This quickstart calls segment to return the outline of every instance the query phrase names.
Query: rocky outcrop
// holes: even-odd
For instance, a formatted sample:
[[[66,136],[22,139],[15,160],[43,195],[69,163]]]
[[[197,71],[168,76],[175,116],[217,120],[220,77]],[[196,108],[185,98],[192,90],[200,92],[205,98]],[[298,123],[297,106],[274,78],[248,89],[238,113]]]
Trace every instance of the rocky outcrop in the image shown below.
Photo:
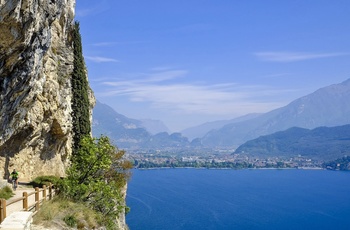
[[[74,18],[75,0],[0,0],[0,165],[1,169],[0,173],[4,178],[8,178],[10,172],[15,168],[20,172],[20,181],[32,179],[40,175],[49,175],[64,176],[66,167],[69,165],[73,142],[72,97],[72,87],[71,80],[74,62],[72,32],[74,28]],[[117,218],[119,229],[126,229],[124,212]],[[92,91],[88,89],[90,108],[90,112],[95,102]],[[125,201],[126,186],[123,192]]]
[[[116,222],[118,229],[128,230],[129,229],[126,223],[126,214],[125,209],[122,209],[120,214],[117,216],[116,221]],[[124,203],[120,205],[122,205],[126,206],[126,201],[127,187],[127,183],[121,190],[121,194],[123,198],[124,202]]]
[[[41,174],[63,176],[71,153],[72,139],[71,96],[70,78],[73,68],[73,46],[70,36],[73,25],[75,0],[0,0],[0,133],[0,165],[4,170],[5,178],[14,167],[19,171],[21,179],[30,179]]]

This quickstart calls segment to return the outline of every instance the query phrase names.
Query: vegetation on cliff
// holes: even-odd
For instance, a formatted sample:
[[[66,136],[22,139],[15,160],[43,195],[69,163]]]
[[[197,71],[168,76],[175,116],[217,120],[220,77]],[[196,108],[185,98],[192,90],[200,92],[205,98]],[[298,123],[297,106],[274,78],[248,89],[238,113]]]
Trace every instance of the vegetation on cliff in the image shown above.
[[[51,207],[41,210],[52,210],[48,215],[44,211],[40,211],[38,218],[51,223],[55,218],[59,216],[61,222],[70,227],[87,228],[95,228],[97,225],[106,227],[108,229],[117,229],[117,218],[124,215],[128,208],[125,203],[125,187],[130,174],[129,170],[132,166],[130,162],[123,160],[124,151],[118,150],[115,146],[111,144],[109,138],[105,136],[98,138],[91,138],[91,123],[90,118],[91,114],[90,99],[89,95],[91,91],[88,82],[86,69],[82,52],[81,36],[79,30],[79,23],[76,21],[72,35],[74,47],[74,67],[71,79],[72,93],[73,144],[72,149],[72,154],[70,167],[66,171],[66,178],[59,181],[49,177],[41,178],[37,178],[37,183],[44,183],[50,180],[59,186],[59,196],[53,201],[45,205]],[[90,213],[87,217],[84,213]]]
[[[91,131],[90,112],[90,103],[89,96],[90,88],[88,82],[87,73],[86,69],[83,55],[82,50],[82,43],[81,39],[79,23],[76,21],[72,36],[74,47],[74,67],[71,79],[72,95],[72,107],[73,129],[73,155],[78,151],[80,142],[82,138],[86,135],[90,135]]]
[[[58,185],[60,193],[57,199],[66,204],[72,209],[74,202],[80,210],[82,205],[96,212],[95,217],[99,223],[110,229],[116,229],[116,218],[121,215],[127,212],[128,208],[125,203],[125,199],[123,190],[130,175],[130,169],[132,166],[130,162],[122,159],[124,151],[119,150],[111,144],[108,137],[102,136],[99,138],[93,138],[89,136],[85,136],[81,141],[80,146],[76,154],[72,156],[72,162],[70,167],[67,171],[67,177],[61,180]],[[75,225],[84,225],[83,221],[74,218],[74,211],[69,211],[66,215],[60,214],[65,222],[69,221]],[[55,201],[50,204],[56,207]],[[44,219],[49,217],[44,215]],[[66,208],[60,207],[64,210]]]
[[[108,137],[93,138],[86,136],[81,140],[81,146],[78,151],[77,154],[72,157],[72,164],[67,173],[67,177],[64,181],[62,193],[63,197],[78,201],[86,202],[91,207],[107,216],[111,215],[114,219],[125,207],[124,202],[124,198],[121,193],[121,190],[125,185],[129,176],[129,170],[132,166],[130,162],[122,160],[124,152],[115,148],[110,142]]]

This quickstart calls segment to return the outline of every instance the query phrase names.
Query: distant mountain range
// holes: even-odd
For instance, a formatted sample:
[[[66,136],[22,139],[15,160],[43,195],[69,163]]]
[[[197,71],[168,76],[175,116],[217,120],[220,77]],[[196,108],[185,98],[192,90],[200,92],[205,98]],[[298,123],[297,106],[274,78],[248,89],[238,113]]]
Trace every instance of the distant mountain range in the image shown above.
[[[298,135],[292,132],[302,133],[318,127],[325,126],[329,127],[340,126],[350,124],[350,79],[341,83],[322,88],[308,95],[295,100],[289,104],[285,106],[263,114],[250,114],[235,119],[222,121],[210,122],[184,130],[183,134],[179,133],[170,134],[166,126],[161,121],[147,120],[140,120],[132,119],[118,113],[107,105],[97,102],[93,112],[93,125],[92,130],[94,136],[105,135],[109,136],[119,148],[129,149],[154,149],[177,148],[236,148],[248,141],[263,136],[286,130],[293,127],[298,127],[303,129],[294,128],[283,135],[291,135],[290,139],[294,139],[293,135]],[[284,139],[283,143],[287,143]]]
[[[285,130],[292,127],[298,127],[311,129],[322,126],[336,126],[350,124],[350,79],[341,83],[322,88],[311,94],[295,100],[286,106],[261,115],[251,119],[239,122],[228,124],[219,129],[210,131],[203,137],[201,141],[203,145],[212,147],[217,146],[238,146],[249,140],[256,138],[262,135],[271,134],[275,132]]]
[[[257,117],[262,114],[256,113],[252,113],[254,114],[249,114],[236,118],[229,120],[224,120],[209,122],[193,127],[188,128],[181,131],[182,134],[190,139],[201,138],[206,134],[212,130],[220,129],[224,126],[229,124],[241,122],[252,119]]]
[[[175,133],[170,135],[166,132],[162,132],[168,128],[160,121],[148,120],[140,120],[132,119],[118,113],[109,106],[98,101],[97,101],[93,111],[92,132],[93,136],[98,137],[101,135],[105,135],[111,138],[111,139],[119,148],[132,149],[153,148],[157,149],[159,148],[191,145],[187,138],[183,137],[180,133]],[[162,131],[155,135],[151,134],[157,131]]]
[[[132,143],[136,145],[149,137],[150,135],[145,128],[142,127],[141,121],[134,119],[128,118],[125,116],[118,113],[110,107],[97,101],[95,106],[93,110],[93,114],[92,129],[93,136],[99,136],[103,134],[110,137],[118,146],[122,148],[129,147]]]
[[[140,122],[141,122],[141,126],[147,130],[150,133],[154,135],[155,134],[163,132],[171,133],[171,132],[167,126],[161,121],[160,120],[146,119],[141,119]]]
[[[300,155],[309,158],[327,160],[331,160],[343,157],[347,155],[350,156],[350,125],[343,125],[345,126],[329,127],[321,127],[310,130],[302,128],[295,127],[268,135],[259,137],[253,140],[248,141],[236,149],[235,153],[242,153],[253,156],[260,157],[275,156],[291,158]]]

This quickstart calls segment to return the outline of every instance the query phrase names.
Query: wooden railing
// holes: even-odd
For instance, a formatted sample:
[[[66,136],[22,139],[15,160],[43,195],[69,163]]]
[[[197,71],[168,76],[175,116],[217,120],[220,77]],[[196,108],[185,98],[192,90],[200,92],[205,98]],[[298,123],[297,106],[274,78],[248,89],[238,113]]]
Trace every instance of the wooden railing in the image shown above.
[[[8,202],[4,199],[0,199],[0,222],[1,224],[6,217],[7,215],[7,207],[11,205],[22,201],[22,209],[20,210],[15,210],[18,211],[34,211],[35,214],[39,209],[41,204],[48,199],[49,200],[53,199],[52,198],[56,193],[56,192],[53,185],[49,184],[48,186],[44,185],[43,184],[43,188],[39,188],[37,187],[36,186],[35,191],[29,193],[25,192],[23,192],[23,196],[16,199],[11,200]],[[29,204],[29,199],[33,194],[34,196],[34,203]],[[40,192],[42,193],[42,197],[40,199]]]

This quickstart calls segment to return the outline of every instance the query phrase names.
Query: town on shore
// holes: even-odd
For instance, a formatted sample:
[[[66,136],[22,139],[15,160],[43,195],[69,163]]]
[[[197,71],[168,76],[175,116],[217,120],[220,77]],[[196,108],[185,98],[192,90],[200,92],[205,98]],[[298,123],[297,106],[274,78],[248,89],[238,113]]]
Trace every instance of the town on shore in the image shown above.
[[[293,156],[288,158],[275,156],[271,157],[262,157],[252,156],[242,153],[241,154],[233,153],[232,149],[228,149],[212,151],[193,151],[178,150],[176,151],[170,149],[166,150],[150,150],[136,151],[125,155],[133,163],[134,167],[139,169],[158,168],[178,168],[182,167],[205,168],[221,168],[242,169],[249,168],[253,169],[276,168],[281,169],[285,168],[308,169],[319,169],[342,170],[350,170],[350,157],[346,157],[332,161],[326,161],[319,159],[314,159],[300,155]]]

